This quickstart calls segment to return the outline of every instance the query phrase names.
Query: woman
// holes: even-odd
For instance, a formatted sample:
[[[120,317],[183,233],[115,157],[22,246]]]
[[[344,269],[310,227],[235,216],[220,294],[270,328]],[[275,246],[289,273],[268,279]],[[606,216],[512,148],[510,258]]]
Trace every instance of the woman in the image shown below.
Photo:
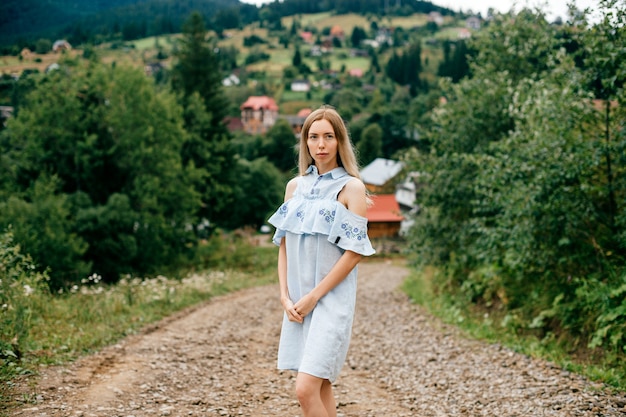
[[[336,379],[345,360],[350,339],[356,298],[357,265],[363,256],[373,255],[374,251],[367,235],[366,209],[369,201],[365,187],[360,178],[354,150],[343,120],[333,108],[325,106],[311,113],[303,123],[299,151],[299,174],[286,185],[285,201],[268,221],[277,228],[273,241],[279,246],[278,267],[280,299],[284,309],[284,316],[278,354],[278,368],[297,371],[296,394],[305,417],[336,417],[336,407],[331,385]]]

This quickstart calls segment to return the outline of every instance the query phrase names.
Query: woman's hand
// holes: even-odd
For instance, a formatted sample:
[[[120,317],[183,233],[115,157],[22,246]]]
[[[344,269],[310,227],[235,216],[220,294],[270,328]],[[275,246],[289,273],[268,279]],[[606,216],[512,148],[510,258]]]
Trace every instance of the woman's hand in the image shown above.
[[[294,305],[294,309],[297,313],[299,315],[303,318],[311,312],[315,307],[318,301],[318,299],[310,293],[303,297]]]
[[[285,312],[289,321],[300,323],[302,323],[305,315],[300,315],[296,310],[295,306],[291,299],[285,298],[280,300],[282,304]]]

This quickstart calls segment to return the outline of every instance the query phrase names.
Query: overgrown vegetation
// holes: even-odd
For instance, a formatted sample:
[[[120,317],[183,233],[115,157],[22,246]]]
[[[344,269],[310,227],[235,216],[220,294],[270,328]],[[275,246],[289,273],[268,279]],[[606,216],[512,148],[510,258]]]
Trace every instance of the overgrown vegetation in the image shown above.
[[[602,20],[589,28],[583,18],[560,30],[546,23],[541,14],[526,11],[497,18],[469,44],[478,52],[471,64],[472,76],[444,87],[447,101],[433,116],[433,127],[429,132],[430,149],[407,158],[413,169],[425,173],[420,194],[421,210],[411,238],[411,251],[419,264],[437,268],[427,281],[434,294],[461,319],[484,317],[498,334],[535,337],[540,346],[562,346],[561,351],[605,366],[604,381],[624,386],[626,349],[626,150],[624,94],[624,65],[626,9],[623,1],[601,1]],[[417,298],[418,289],[409,291]]]
[[[247,287],[275,282],[276,249],[271,245],[256,245],[249,239],[255,235],[243,234],[216,235],[202,245],[194,262],[194,269],[176,278],[162,276],[148,277],[126,276],[116,285],[105,285],[99,275],[94,274],[65,290],[50,292],[47,285],[48,273],[38,272],[31,258],[16,244],[10,231],[0,233],[0,387],[0,409],[11,405],[10,391],[14,378],[37,372],[37,366],[44,364],[59,364],[97,350],[177,311],[197,304],[224,293]]]

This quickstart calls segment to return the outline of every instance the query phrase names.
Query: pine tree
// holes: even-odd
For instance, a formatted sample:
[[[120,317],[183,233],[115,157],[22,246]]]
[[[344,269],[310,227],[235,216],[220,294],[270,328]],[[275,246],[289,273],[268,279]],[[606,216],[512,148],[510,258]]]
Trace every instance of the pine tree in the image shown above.
[[[202,197],[203,207],[198,214],[216,224],[227,221],[233,201],[236,177],[234,149],[231,144],[231,136],[224,122],[228,111],[229,103],[222,90],[221,80],[220,61],[211,42],[207,40],[204,22],[200,14],[194,13],[185,24],[183,30],[184,35],[180,50],[177,55],[178,61],[173,69],[172,82],[174,89],[182,92],[182,101],[186,129],[190,134],[182,148],[182,158],[185,165],[192,164],[204,172],[204,176],[197,182],[197,189]]]

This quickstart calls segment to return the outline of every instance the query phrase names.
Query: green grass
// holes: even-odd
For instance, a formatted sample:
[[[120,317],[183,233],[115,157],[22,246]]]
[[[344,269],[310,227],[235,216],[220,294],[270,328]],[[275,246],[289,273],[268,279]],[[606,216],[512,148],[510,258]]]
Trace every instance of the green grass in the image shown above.
[[[624,357],[600,350],[592,351],[582,347],[573,352],[571,347],[578,344],[561,336],[560,340],[552,334],[541,337],[531,334],[518,334],[502,324],[505,319],[504,315],[483,310],[471,305],[469,306],[449,295],[438,293],[432,283],[437,270],[428,267],[421,270],[415,270],[403,285],[403,289],[415,303],[423,306],[434,315],[440,318],[445,322],[456,326],[462,330],[467,336],[493,343],[497,343],[529,356],[548,360],[565,369],[582,375],[594,381],[602,382],[619,391],[626,391],[626,362]]]
[[[232,235],[216,236],[199,248],[195,271],[190,271],[181,279],[160,276],[148,278],[127,277],[115,285],[102,285],[97,275],[84,279],[82,284],[60,294],[51,294],[42,288],[27,293],[17,291],[12,298],[10,308],[27,312],[28,317],[15,320],[20,323],[8,323],[7,327],[27,328],[17,346],[4,350],[0,359],[0,409],[9,410],[17,404],[11,389],[14,379],[22,376],[36,373],[39,366],[50,364],[62,364],[98,350],[142,329],[146,326],[183,309],[202,303],[217,295],[253,286],[265,285],[276,281],[275,274],[277,250],[273,245],[255,245],[246,239]],[[21,289],[27,281],[18,281],[14,288]],[[268,241],[267,235],[260,238]]]

